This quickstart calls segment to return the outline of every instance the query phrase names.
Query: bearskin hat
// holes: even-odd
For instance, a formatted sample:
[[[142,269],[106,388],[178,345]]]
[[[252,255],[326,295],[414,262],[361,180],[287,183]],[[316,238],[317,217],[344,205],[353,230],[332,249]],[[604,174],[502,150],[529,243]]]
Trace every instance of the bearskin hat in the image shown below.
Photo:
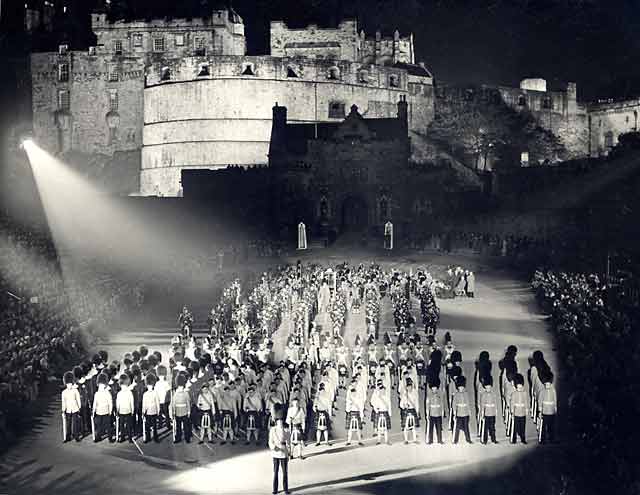
[[[109,381],[109,376],[105,373],[100,373],[97,378],[97,384],[100,384],[107,385]]]
[[[75,380],[74,379],[74,373],[70,371],[68,371],[64,373],[63,378],[63,382],[66,386],[68,384],[73,384]]]
[[[132,359],[134,363],[136,363],[140,360],[141,356],[139,352],[136,350],[135,350],[131,353],[132,355]]]
[[[455,380],[456,386],[458,388],[462,387],[466,387],[466,378],[463,376],[457,376]]]
[[[109,374],[110,378],[111,378],[115,377],[118,371],[118,368],[112,364],[105,368]]]
[[[148,362],[149,368],[155,368],[159,363],[155,354],[152,354],[148,356]]]
[[[94,355],[92,358],[92,363],[97,366],[103,363],[101,356],[98,354],[94,354]]]
[[[514,376],[514,385],[518,386],[519,385],[524,385],[524,378],[522,374],[516,373]]]
[[[139,365],[140,369],[142,372],[146,372],[149,370],[150,366],[150,364],[148,360],[146,359],[144,359],[140,361]]]
[[[489,352],[485,350],[486,351],[482,351],[479,355],[479,357],[478,361],[481,362],[489,361],[490,360],[490,356]]]
[[[536,364],[544,361],[544,357],[542,351],[538,350],[537,350],[533,352],[532,357],[533,364],[536,365]]]
[[[161,352],[157,351],[154,351],[153,354],[156,358],[158,363],[162,362],[162,356]]]
[[[108,354],[106,350],[101,350],[97,353],[100,357],[102,362],[105,363],[108,361]]]
[[[133,362],[131,358],[129,357],[125,357],[123,360],[123,362],[126,367],[130,367],[131,366]]]
[[[127,373],[122,373],[119,378],[119,382],[121,386],[126,386],[130,385],[131,381],[129,375],[125,374]]]
[[[517,354],[518,350],[516,346],[515,345],[511,345],[507,347],[506,354],[509,355],[514,356]]]
[[[126,354],[125,352],[123,359],[127,359],[132,360],[132,356],[131,352],[127,352]]]
[[[157,370],[156,370],[159,377],[162,376],[166,377],[167,375],[167,367],[161,364],[157,366]]]
[[[186,385],[187,381],[187,377],[183,373],[179,373],[177,377],[176,378],[176,383],[178,387],[183,387]]]
[[[82,367],[80,366],[75,366],[73,369],[73,374],[75,379],[78,380],[83,377],[85,373],[84,372]]]
[[[200,370],[200,365],[199,361],[191,361],[189,365],[189,369],[191,369],[194,375],[197,375]]]
[[[156,376],[153,374],[151,373],[146,376],[145,381],[147,386],[154,386],[157,380]]]
[[[141,345],[138,351],[141,357],[141,358],[145,358],[148,354],[149,353],[148,349],[145,345]]]
[[[459,363],[462,362],[462,355],[460,351],[456,350],[451,353],[451,359],[450,357],[451,362],[455,363]]]

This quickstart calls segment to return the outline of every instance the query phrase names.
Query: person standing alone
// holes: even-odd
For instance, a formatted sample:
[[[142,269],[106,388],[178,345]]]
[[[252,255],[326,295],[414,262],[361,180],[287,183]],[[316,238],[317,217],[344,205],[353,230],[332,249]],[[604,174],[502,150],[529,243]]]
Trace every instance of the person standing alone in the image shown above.
[[[290,493],[288,486],[288,462],[290,446],[290,431],[284,427],[283,415],[284,415],[283,407],[280,403],[275,406],[275,413],[274,415],[275,425],[270,428],[268,444],[272,454],[273,460],[273,494],[278,493],[278,473],[281,467],[282,471],[284,494]]]

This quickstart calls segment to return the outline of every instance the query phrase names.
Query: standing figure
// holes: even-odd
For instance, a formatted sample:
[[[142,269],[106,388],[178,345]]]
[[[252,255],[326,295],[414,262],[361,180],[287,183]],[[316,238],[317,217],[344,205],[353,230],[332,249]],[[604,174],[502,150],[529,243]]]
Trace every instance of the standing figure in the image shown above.
[[[187,443],[191,443],[191,437],[192,431],[190,419],[191,409],[190,395],[185,389],[187,378],[182,372],[176,378],[177,388],[173,394],[169,410],[172,419],[174,432],[174,443],[181,442],[183,434]]]
[[[490,374],[482,380],[484,386],[484,390],[479,391],[479,427],[482,444],[487,444],[489,437],[494,444],[499,443],[496,439],[496,429],[497,401],[493,388],[493,380]]]
[[[526,391],[524,389],[524,377],[519,373],[515,375],[514,380],[515,389],[511,394],[509,400],[509,408],[512,425],[511,432],[511,443],[515,444],[518,436],[523,444],[526,444],[526,434],[525,430],[526,424],[526,419],[528,408],[528,399]]]
[[[279,482],[278,475],[280,468],[282,469],[283,485],[285,495],[289,493],[288,482],[288,461],[290,449],[290,434],[289,430],[285,428],[283,418],[284,414],[282,410],[283,406],[278,406],[275,411],[275,424],[269,431],[268,445],[272,453],[274,474],[273,479],[273,488],[272,493],[275,494],[278,492],[278,486]]]
[[[78,443],[81,439],[81,427],[80,422],[81,400],[80,394],[77,387],[74,383],[74,373],[69,371],[64,374],[63,379],[66,387],[61,393],[62,405],[63,435],[63,439],[65,443],[71,440],[72,436]]]
[[[123,442],[126,436],[130,443],[133,442],[134,430],[134,415],[135,409],[134,396],[130,388],[130,379],[128,375],[123,373],[120,377],[120,390],[117,394],[116,401],[116,436],[118,442]]]
[[[457,390],[453,397],[451,410],[454,421],[454,438],[453,443],[458,444],[460,430],[464,432],[467,443],[471,444],[469,424],[470,410],[470,403],[468,395],[466,391],[466,380],[464,376],[458,376],[455,383]]]
[[[153,432],[153,438],[156,443],[159,442],[158,433],[158,420],[160,413],[160,401],[154,387],[156,383],[156,377],[152,374],[148,374],[145,379],[147,390],[142,397],[142,405],[141,409],[143,420],[143,439],[145,443],[149,442]]]
[[[382,380],[377,382],[377,387],[372,394],[370,402],[372,407],[372,421],[375,433],[377,437],[377,444],[380,444],[381,440],[381,435],[384,435],[385,441],[388,445],[391,445],[388,436],[388,431],[391,426],[391,413],[392,415],[391,405],[389,401],[389,395]]]
[[[112,428],[113,400],[110,391],[106,389],[109,379],[108,375],[104,373],[100,373],[97,377],[97,385],[98,389],[93,397],[92,416],[94,435],[94,442],[98,442],[102,439],[102,435],[106,433],[110,442],[114,442]]]
[[[216,413],[215,399],[209,385],[210,385],[209,381],[204,381],[199,390],[196,403],[200,420],[201,437],[200,444],[204,443],[205,437],[208,437],[208,443],[214,443],[213,439]]]
[[[541,378],[545,388],[540,391],[538,398],[539,417],[541,422],[539,426],[539,443],[553,443],[555,439],[555,420],[557,412],[557,397],[555,388],[553,384],[553,372],[547,371]]]

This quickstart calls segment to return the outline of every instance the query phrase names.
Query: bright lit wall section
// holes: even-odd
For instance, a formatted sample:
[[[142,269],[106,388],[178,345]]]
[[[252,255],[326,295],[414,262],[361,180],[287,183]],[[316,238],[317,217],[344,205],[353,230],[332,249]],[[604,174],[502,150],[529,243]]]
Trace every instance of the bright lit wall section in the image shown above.
[[[142,195],[181,196],[180,178],[182,169],[215,169],[237,164],[244,167],[267,164],[271,128],[272,108],[276,103],[287,107],[289,122],[341,122],[355,103],[366,118],[395,118],[400,95],[407,96],[410,130],[424,131],[433,117],[433,80],[431,74],[421,65],[376,66],[340,61],[316,60],[307,58],[245,57],[221,56],[207,62],[197,58],[185,58],[164,66],[158,61],[147,73],[147,86],[144,93],[144,123],[140,191]]]

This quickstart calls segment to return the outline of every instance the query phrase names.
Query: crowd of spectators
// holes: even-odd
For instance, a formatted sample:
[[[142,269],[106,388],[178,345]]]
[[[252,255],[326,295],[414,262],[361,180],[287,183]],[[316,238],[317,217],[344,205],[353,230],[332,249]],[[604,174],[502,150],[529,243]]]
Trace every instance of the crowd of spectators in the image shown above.
[[[640,324],[640,314],[637,298],[626,288],[630,286],[624,278],[606,281],[603,275],[544,271],[536,271],[533,281],[533,288],[542,307],[550,316],[551,324],[564,367],[564,382],[570,394],[566,414],[572,436],[573,450],[568,457],[573,487],[572,493],[601,493],[613,487],[620,493],[640,493],[639,465],[634,453],[640,440],[640,434],[637,425],[637,413],[640,409],[640,383],[637,378],[640,372],[639,342],[637,329]]]

